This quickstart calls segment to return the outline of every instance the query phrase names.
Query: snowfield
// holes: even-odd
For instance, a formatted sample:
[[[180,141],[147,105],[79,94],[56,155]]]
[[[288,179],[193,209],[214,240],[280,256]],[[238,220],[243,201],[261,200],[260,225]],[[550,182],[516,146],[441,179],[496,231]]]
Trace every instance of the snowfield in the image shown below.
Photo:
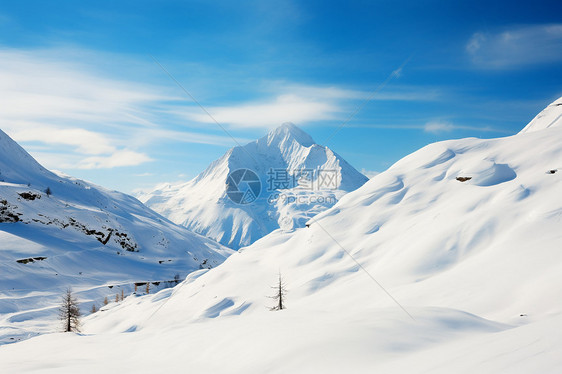
[[[260,238],[279,228],[286,230],[302,227],[313,216],[333,206],[343,195],[362,186],[368,179],[329,148],[316,144],[310,136],[292,123],[285,123],[265,136],[242,147],[234,147],[190,182],[174,185],[166,183],[158,186],[151,192],[139,195],[139,199],[148,206],[176,223],[184,226],[193,231],[216,240],[229,248],[237,249],[251,244]],[[229,187],[227,183],[230,173],[246,169],[252,170],[260,180],[259,195],[251,204],[240,204],[231,200],[228,195]],[[335,183],[333,186],[327,183],[332,176]]]
[[[532,121],[520,134],[498,139],[460,139],[431,144],[406,157],[353,192],[343,196],[335,206],[308,220],[309,227],[287,230],[279,229],[234,254],[218,267],[194,271],[178,286],[145,296],[131,296],[83,319],[83,334],[51,334],[0,347],[2,373],[50,372],[57,373],[119,372],[276,373],[561,373],[562,369],[562,254],[560,247],[562,236],[562,99],[558,99]],[[286,307],[283,311],[269,311],[279,271],[287,287]]]

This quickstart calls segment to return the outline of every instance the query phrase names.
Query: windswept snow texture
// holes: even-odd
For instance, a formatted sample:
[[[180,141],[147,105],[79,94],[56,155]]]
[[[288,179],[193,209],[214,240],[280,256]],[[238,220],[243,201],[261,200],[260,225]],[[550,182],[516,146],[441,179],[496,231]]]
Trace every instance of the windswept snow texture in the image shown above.
[[[176,223],[184,226],[193,231],[214,239],[226,246],[235,249],[248,245],[278,228],[288,230],[303,227],[310,218],[334,205],[343,195],[363,185],[369,179],[356,170],[338,155],[326,147],[316,144],[310,136],[293,124],[285,123],[262,138],[241,147],[234,147],[194,179],[186,183],[176,185],[166,184],[161,185],[149,193],[139,196],[139,200]],[[257,200],[249,204],[241,205],[234,202],[227,196],[227,180],[229,173],[240,169],[249,169],[255,172],[261,180],[261,192]],[[332,172],[337,177],[337,188],[309,188],[321,184],[321,178]],[[315,171],[308,179],[309,184],[295,184],[291,176],[306,171]],[[286,179],[282,172],[292,173]]]
[[[133,372],[266,373],[562,373],[562,252],[560,248],[562,234],[562,165],[562,127],[552,127],[499,139],[462,139],[431,144],[403,159],[310,221],[310,227],[288,232],[279,229],[230,257],[217,268],[192,273],[178,286],[151,296],[131,297],[85,319],[85,336],[62,334],[43,336],[0,349],[3,372],[33,372],[52,367],[58,373],[91,372]],[[280,270],[287,287],[286,310],[270,312],[272,290]],[[396,304],[381,286],[401,304]]]
[[[114,191],[109,191],[84,181],[54,174],[41,166],[25,151],[0,130],[0,344],[10,342],[41,332],[52,332],[61,295],[66,287],[72,286],[83,303],[83,311],[90,310],[93,303],[99,307],[105,296],[114,299],[116,294],[133,292],[135,282],[162,282],[157,285],[151,283],[153,290],[175,284],[174,275],[184,277],[189,271],[216,266],[223,261],[232,251],[211,240],[192,233],[174,224],[146,207],[133,197]]]

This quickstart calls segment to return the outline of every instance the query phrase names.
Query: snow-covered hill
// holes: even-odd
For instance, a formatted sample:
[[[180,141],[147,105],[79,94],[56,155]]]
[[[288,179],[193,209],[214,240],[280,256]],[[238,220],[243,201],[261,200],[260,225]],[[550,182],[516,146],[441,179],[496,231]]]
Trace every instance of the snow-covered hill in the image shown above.
[[[195,178],[187,183],[173,185],[167,184],[160,185],[150,192],[139,196],[139,200],[176,223],[184,226],[193,231],[214,239],[227,246],[236,249],[250,244],[278,228],[286,230],[301,227],[313,216],[335,204],[342,196],[364,184],[368,179],[329,148],[316,144],[310,136],[293,124],[285,123],[262,138],[241,147],[234,147]],[[259,178],[254,190],[243,183],[245,179],[251,183]],[[239,190],[241,194],[239,201],[235,194]],[[247,174],[241,174],[249,169]],[[244,192],[250,195],[242,196]]]
[[[176,273],[182,278],[191,271],[218,265],[231,253],[229,249],[174,224],[146,207],[133,197],[117,192],[107,190],[84,181],[52,173],[44,168],[0,129],[0,344],[20,335],[52,330],[44,319],[37,320],[38,326],[30,325],[39,317],[55,317],[60,296],[66,287],[72,286],[89,309],[93,303],[100,305],[105,296],[113,297],[123,289],[125,294],[132,292],[135,284],[150,281],[153,290],[175,282]]]
[[[28,372],[44,367],[56,367],[57,372],[133,370],[139,372],[185,370],[203,373],[371,372],[396,373],[559,373],[562,368],[562,250],[562,125],[541,123],[562,115],[562,106],[548,106],[548,116],[538,116],[526,131],[506,138],[482,140],[473,138],[433,143],[406,157],[353,192],[343,197],[335,206],[310,220],[310,226],[292,231],[278,230],[233,255],[217,268],[195,272],[177,287],[144,297],[132,297],[86,319],[84,328],[91,336],[64,334],[45,336],[0,349],[0,359],[8,372]],[[287,287],[286,310],[275,313],[268,310],[279,270]]]

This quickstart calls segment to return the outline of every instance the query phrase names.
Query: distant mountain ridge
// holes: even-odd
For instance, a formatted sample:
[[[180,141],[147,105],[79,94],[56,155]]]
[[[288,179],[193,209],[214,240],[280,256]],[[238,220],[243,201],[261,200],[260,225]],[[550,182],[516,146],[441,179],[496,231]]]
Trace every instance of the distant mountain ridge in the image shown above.
[[[133,291],[135,282],[154,282],[151,288],[156,288],[196,270],[216,266],[233,252],[209,239],[174,224],[145,206],[134,197],[115,191],[110,191],[82,180],[54,174],[43,167],[5,133],[0,130],[0,296],[0,345],[4,340],[4,332],[17,336],[12,330],[2,328],[5,323],[55,314],[60,293],[69,285],[78,290],[81,301],[99,305],[105,296],[123,291],[127,294]]]
[[[261,138],[245,145],[232,148],[191,181],[179,184],[161,184],[149,193],[139,195],[139,200],[176,223],[216,240],[222,244],[235,249],[248,245],[278,228],[289,230],[303,226],[310,217],[332,206],[345,194],[363,185],[368,179],[329,148],[316,144],[310,135],[291,123],[284,123]],[[239,204],[231,199],[228,193],[232,186],[228,175],[237,170],[250,170],[260,179],[261,187],[256,200],[247,204]]]

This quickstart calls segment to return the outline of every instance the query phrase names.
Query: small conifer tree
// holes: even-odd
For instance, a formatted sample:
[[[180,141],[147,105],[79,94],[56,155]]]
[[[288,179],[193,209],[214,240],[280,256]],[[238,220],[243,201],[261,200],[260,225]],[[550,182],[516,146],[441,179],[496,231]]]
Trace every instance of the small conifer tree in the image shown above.
[[[269,297],[275,300],[275,304],[270,310],[274,311],[286,309],[285,304],[285,299],[287,291],[286,290],[285,285],[282,279],[281,273],[279,272],[277,285],[272,287],[271,288],[275,290],[275,292],[274,296]]]
[[[77,298],[73,296],[71,288],[69,287],[66,292],[63,296],[61,305],[59,309],[59,317],[63,323],[63,332],[78,332],[80,328],[80,323],[79,319],[81,315],[80,312]]]

